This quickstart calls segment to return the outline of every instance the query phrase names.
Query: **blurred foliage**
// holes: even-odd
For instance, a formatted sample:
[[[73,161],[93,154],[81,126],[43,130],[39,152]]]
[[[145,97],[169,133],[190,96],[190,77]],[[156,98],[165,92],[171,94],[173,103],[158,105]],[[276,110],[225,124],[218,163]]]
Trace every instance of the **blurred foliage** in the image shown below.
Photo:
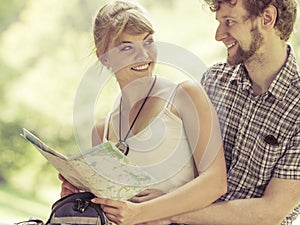
[[[15,22],[17,19],[19,14],[22,10],[25,5],[26,0],[14,0],[6,1],[2,0],[0,6],[0,10],[1,14],[0,15],[0,19],[1,31],[5,30],[6,28],[10,26],[10,24]]]
[[[0,9],[0,129],[0,182],[8,184],[16,188],[47,199],[59,194],[59,183],[56,172],[38,152],[19,135],[23,127],[33,130],[51,146],[67,154],[77,151],[73,133],[73,106],[78,86],[83,76],[91,64],[96,60],[93,50],[92,26],[94,17],[105,0],[1,0]],[[184,47],[198,56],[205,63],[209,65],[224,58],[225,51],[223,45],[214,41],[214,33],[216,25],[214,15],[197,0],[187,2],[179,0],[143,0],[139,2],[147,8],[156,30],[156,40],[172,43]],[[98,108],[94,119],[102,118],[112,107],[113,99],[117,93],[109,84],[97,101]],[[299,23],[291,40],[299,58],[300,58]],[[167,73],[164,69],[160,69],[163,73]],[[112,79],[112,85],[116,85]]]
[[[32,189],[32,184],[51,170],[45,160],[36,161],[38,156],[32,149],[19,135],[23,126],[36,130],[43,130],[47,139],[63,148],[68,147],[72,139],[71,120],[66,117],[72,117],[71,113],[66,112],[72,103],[68,97],[72,98],[73,93],[68,90],[69,85],[77,85],[73,82],[72,73],[79,69],[74,67],[76,63],[74,56],[80,44],[75,40],[70,44],[70,38],[75,31],[64,27],[74,27],[74,22],[82,33],[88,30],[83,31],[82,21],[86,19],[82,13],[76,12],[81,18],[74,14],[65,14],[63,8],[72,7],[71,3],[56,1],[4,1],[8,6],[1,4],[1,10],[5,10],[6,14],[1,12],[1,22],[6,26],[2,26],[0,49],[1,81],[1,95],[0,103],[1,109],[0,129],[1,145],[0,166],[1,176],[4,181],[18,183],[18,174],[26,171],[25,167],[32,167],[34,176],[32,180],[27,180],[27,185],[22,184],[24,188]],[[86,10],[90,13],[89,9],[81,8]],[[70,127],[64,129],[65,125]]]

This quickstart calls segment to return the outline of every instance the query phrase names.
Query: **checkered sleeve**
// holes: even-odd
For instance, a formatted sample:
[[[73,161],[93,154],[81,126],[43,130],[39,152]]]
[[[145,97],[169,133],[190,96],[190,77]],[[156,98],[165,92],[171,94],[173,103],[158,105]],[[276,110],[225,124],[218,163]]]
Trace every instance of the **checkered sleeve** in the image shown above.
[[[289,148],[287,149],[285,153],[279,160],[274,170],[273,177],[277,178],[288,179],[294,179],[299,180],[300,178],[300,131],[298,131],[298,133],[291,139]],[[298,126],[299,128],[299,123]]]

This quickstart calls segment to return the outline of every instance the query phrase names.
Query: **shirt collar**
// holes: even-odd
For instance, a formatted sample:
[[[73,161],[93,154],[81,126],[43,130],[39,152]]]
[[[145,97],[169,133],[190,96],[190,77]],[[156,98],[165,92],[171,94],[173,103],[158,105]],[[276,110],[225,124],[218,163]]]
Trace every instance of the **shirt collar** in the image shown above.
[[[233,84],[235,84],[244,90],[248,90],[251,88],[251,84],[250,79],[248,75],[248,73],[244,64],[240,64],[238,65],[233,67],[232,69],[233,71],[230,81]]]
[[[290,45],[287,45],[287,50],[288,56],[286,61],[275,79],[271,84],[268,90],[271,94],[280,100],[283,100],[289,89],[293,83],[299,87],[300,87],[300,74],[297,67],[296,59],[295,54],[292,49]]]
[[[293,82],[300,89],[300,74],[299,69],[297,66],[295,54],[292,49],[290,45],[287,45],[287,51],[288,55],[287,59],[285,63],[278,74],[275,79],[271,84],[267,91],[280,100],[283,100],[288,90]],[[233,72],[230,81],[232,84],[236,84],[244,90],[249,90],[251,87],[251,82],[247,71],[244,64],[240,64],[231,68]]]

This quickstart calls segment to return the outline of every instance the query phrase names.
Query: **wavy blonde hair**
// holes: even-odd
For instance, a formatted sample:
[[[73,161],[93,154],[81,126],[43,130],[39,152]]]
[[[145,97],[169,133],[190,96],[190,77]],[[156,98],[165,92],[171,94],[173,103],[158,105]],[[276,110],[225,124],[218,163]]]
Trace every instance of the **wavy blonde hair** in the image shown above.
[[[136,3],[125,1],[112,1],[101,8],[98,13],[95,20],[94,25],[94,31],[93,31],[96,50],[98,53],[103,54],[107,51],[109,43],[112,41],[114,42],[118,40],[119,36],[124,32],[135,35],[146,33],[154,34],[154,31],[152,25],[148,19],[147,20],[146,12],[141,6]]]

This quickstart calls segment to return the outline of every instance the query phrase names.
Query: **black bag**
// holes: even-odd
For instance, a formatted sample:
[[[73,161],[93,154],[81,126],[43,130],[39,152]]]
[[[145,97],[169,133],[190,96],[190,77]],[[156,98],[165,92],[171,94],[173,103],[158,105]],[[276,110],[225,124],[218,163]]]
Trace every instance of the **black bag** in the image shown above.
[[[95,195],[89,192],[81,192],[66,196],[62,198],[55,202],[52,206],[52,211],[50,216],[46,224],[47,225],[58,225],[62,224],[83,225],[105,225],[112,224],[107,219],[104,213],[99,205],[91,202]]]

